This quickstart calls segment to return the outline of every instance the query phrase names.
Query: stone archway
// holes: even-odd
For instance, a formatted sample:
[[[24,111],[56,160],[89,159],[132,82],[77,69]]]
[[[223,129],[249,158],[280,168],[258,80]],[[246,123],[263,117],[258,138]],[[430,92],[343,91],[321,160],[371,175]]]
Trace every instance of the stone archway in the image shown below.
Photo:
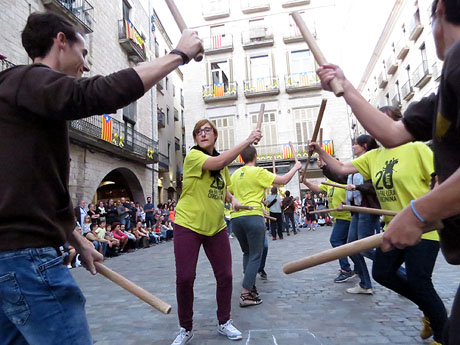
[[[140,182],[136,175],[128,168],[118,168],[109,172],[102,180],[99,184],[94,197],[93,200],[105,200],[112,199],[116,200],[122,197],[125,197],[132,201],[138,201],[143,203],[145,199],[143,190]]]

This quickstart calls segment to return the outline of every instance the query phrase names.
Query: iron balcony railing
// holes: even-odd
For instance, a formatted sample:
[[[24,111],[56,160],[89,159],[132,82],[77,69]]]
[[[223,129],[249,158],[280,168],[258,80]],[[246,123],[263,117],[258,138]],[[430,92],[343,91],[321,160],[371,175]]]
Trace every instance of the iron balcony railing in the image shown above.
[[[159,108],[157,108],[157,112],[158,126],[160,128],[165,128],[166,124],[165,113]]]
[[[179,121],[179,113],[177,109],[174,109],[174,121]]]
[[[227,0],[215,0],[211,1],[208,1],[204,3],[203,4],[203,9],[202,14],[204,19],[206,20],[210,20],[222,18],[230,16],[230,10],[229,1]]]
[[[270,9],[270,2],[267,0],[241,0],[241,6],[242,12],[247,14],[261,11],[265,11]]]
[[[175,138],[175,151],[179,151],[181,150],[180,139],[176,137]]]
[[[402,85],[401,90],[401,95],[404,100],[410,100],[414,95],[413,87],[410,80],[408,80]]]
[[[219,53],[231,51],[233,50],[233,35],[228,33],[224,34],[220,34],[209,37],[204,39],[204,47],[206,54]]]
[[[395,45],[395,52],[398,59],[403,60],[406,56],[408,53],[410,48],[409,47],[407,44],[406,40],[403,36]]]
[[[237,82],[228,82],[226,83],[221,83],[210,85],[204,85],[202,88],[202,95],[204,102],[208,102],[220,100],[226,100],[237,99],[238,95],[237,93],[238,87]]]
[[[93,14],[94,10],[93,6],[86,0],[43,0],[43,4],[48,7],[52,7],[61,11],[62,11],[75,21],[83,26],[85,30],[89,33],[93,32],[92,28],[94,20]]]
[[[10,68],[15,66],[15,64],[14,64],[9,61],[5,59],[0,59],[1,63],[1,69],[0,71],[3,71]]]
[[[145,45],[144,40],[139,33],[130,20],[123,19],[118,21],[119,42],[126,51],[131,61],[135,62],[146,61]]]
[[[408,31],[409,33],[409,39],[415,41],[416,41],[422,32],[423,30],[423,25],[421,25],[419,16],[416,14],[414,14],[409,25]]]
[[[159,170],[160,172],[164,172],[169,171],[169,167],[170,161],[169,157],[161,153],[159,153],[159,162],[158,160],[159,166]]]
[[[102,143],[111,143],[115,148],[110,152],[117,152],[116,150],[133,154],[144,160],[153,162],[155,160],[154,156],[158,154],[158,142],[136,131],[126,127],[125,123],[119,121],[113,118],[111,119],[112,125],[111,133],[112,133],[111,141],[102,138],[103,134],[103,121],[105,121],[102,115],[95,115],[93,116],[69,122],[70,134],[71,138],[76,136],[72,134],[78,134],[78,140],[82,138],[81,134],[92,139],[100,139]]]
[[[262,47],[270,46],[274,44],[273,32],[272,32],[271,28],[265,27],[256,27],[246,32],[242,32],[242,41],[243,49],[255,48]]]
[[[294,73],[296,74],[286,75],[285,78],[286,92],[290,93],[291,92],[308,90],[321,88],[320,80],[315,71],[308,71],[310,72]]]
[[[263,145],[257,146],[257,161],[272,161],[273,159],[278,160],[294,160],[294,153],[292,152],[288,143],[283,144],[269,145]],[[306,160],[308,157],[308,149],[309,147],[308,142],[300,142],[298,143],[293,143],[293,147],[298,160]],[[323,147],[328,153],[332,154],[334,153],[332,140],[323,140]],[[242,163],[241,157],[237,157],[232,163]]]
[[[260,78],[249,80],[244,81],[244,92],[246,97],[256,96],[261,95],[274,95],[280,93],[279,81],[278,77],[266,77],[264,78]]]
[[[429,72],[429,68],[428,63],[425,59],[413,72],[412,75],[412,79],[414,83],[414,86],[420,88],[422,87],[428,82],[431,75]]]

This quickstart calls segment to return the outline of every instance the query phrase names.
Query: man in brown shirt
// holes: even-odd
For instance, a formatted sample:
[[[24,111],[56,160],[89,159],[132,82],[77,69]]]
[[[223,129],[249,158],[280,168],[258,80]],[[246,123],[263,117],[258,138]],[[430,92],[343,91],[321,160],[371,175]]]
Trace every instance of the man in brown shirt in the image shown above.
[[[13,67],[0,73],[0,152],[2,159],[2,168],[0,172],[0,188],[2,195],[0,202],[0,309],[0,344],[62,344],[63,333],[67,344],[92,344],[84,308],[84,298],[58,253],[59,247],[67,241],[79,252],[82,262],[91,273],[96,274],[93,261],[102,261],[103,257],[79,234],[73,230],[75,224],[72,204],[68,189],[69,167],[69,155],[67,121],[105,113],[112,113],[139,98],[160,80],[180,65],[186,63],[203,50],[202,42],[193,31],[185,30],[176,49],[166,56],[103,77],[81,78],[83,73],[89,71],[86,61],[87,51],[84,38],[67,20],[51,13],[33,13],[29,18],[22,34],[22,43],[29,56],[33,61],[33,65]],[[10,207],[19,200],[22,207]],[[36,201],[46,196],[47,202],[42,203]]]

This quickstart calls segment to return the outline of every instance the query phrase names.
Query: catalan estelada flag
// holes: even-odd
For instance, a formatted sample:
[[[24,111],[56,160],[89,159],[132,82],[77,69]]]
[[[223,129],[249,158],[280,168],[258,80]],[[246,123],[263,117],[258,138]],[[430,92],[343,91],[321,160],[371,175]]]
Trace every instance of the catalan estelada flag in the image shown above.
[[[106,141],[111,142],[112,140],[112,131],[113,123],[112,119],[109,115],[105,114],[103,115],[102,116],[102,131],[101,138]]]
[[[238,155],[237,159],[238,163],[244,163],[243,159],[242,159],[241,155]]]
[[[333,155],[334,153],[333,145],[333,141],[331,140],[323,140],[322,145],[322,147],[328,154]]]
[[[215,84],[214,85],[214,96],[217,97],[224,96],[224,84],[222,83],[217,83]]]
[[[295,158],[289,144],[284,144],[283,147],[283,159]]]

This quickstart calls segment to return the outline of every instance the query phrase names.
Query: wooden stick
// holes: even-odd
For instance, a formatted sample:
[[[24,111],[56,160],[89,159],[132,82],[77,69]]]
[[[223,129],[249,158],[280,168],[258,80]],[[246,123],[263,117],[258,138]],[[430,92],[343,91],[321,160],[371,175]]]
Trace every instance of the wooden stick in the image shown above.
[[[321,184],[330,186],[338,188],[346,189],[346,186],[344,185],[328,182],[322,182]]]
[[[273,174],[276,174],[276,170],[275,157],[272,157],[272,170]]]
[[[182,32],[187,29],[187,26],[183,18],[174,1],[175,0],[165,0],[168,7],[173,17],[181,32]],[[200,53],[199,54],[195,56],[194,60],[198,62],[199,62],[203,59],[203,55],[204,54]]]
[[[314,130],[311,141],[316,142],[319,131],[324,113],[326,107],[327,101],[327,99],[322,99],[322,101],[318,115]],[[308,167],[309,161],[311,157],[311,153],[309,152],[304,171],[303,172],[302,176],[302,180],[306,180],[306,174]]]
[[[269,216],[265,215],[264,216],[265,218],[270,220],[272,221],[276,221],[278,220],[274,217]]]
[[[315,39],[308,29],[308,28],[301,16],[296,10],[291,15],[296,23],[304,39],[308,45],[313,54],[315,59],[320,66],[327,64],[327,60],[326,60],[317,43]],[[343,96],[344,91],[342,87],[335,78],[330,83],[331,88],[337,97]]]
[[[169,314],[171,310],[171,306],[162,300],[146,291],[146,290],[135,284],[131,281],[114,271],[99,262],[94,262],[95,267],[97,272],[109,279],[121,287],[126,290],[164,314]]]
[[[263,119],[264,115],[265,105],[263,102],[260,106],[260,107],[256,129],[261,130]],[[258,144],[258,140],[257,142],[254,142],[254,145],[256,145]]]
[[[318,142],[320,143],[320,147],[322,148],[323,142],[323,128],[320,128],[319,136],[319,140]]]
[[[346,211],[350,211],[360,213],[365,213],[369,214],[382,215],[393,216],[397,215],[397,212],[388,210],[372,208],[354,206],[346,205],[342,205],[342,210]]]
[[[298,161],[296,151],[294,149],[293,145],[291,141],[289,141],[289,144],[291,151],[293,154],[295,161],[296,164]]]
[[[329,249],[313,255],[285,264],[283,268],[284,273],[289,274],[305,269],[353,255],[367,251],[372,249],[382,247],[384,232],[352,242],[348,243],[338,247]],[[441,229],[443,227],[442,223],[436,222],[438,223],[429,224],[425,227],[424,232],[428,232]]]
[[[341,211],[337,208],[332,208],[334,209],[326,209],[318,210],[310,212],[307,213],[311,214],[315,214],[324,213],[336,211]]]
[[[241,205],[236,207],[235,208],[236,211],[241,210],[253,210],[253,208],[254,207],[245,205]]]

